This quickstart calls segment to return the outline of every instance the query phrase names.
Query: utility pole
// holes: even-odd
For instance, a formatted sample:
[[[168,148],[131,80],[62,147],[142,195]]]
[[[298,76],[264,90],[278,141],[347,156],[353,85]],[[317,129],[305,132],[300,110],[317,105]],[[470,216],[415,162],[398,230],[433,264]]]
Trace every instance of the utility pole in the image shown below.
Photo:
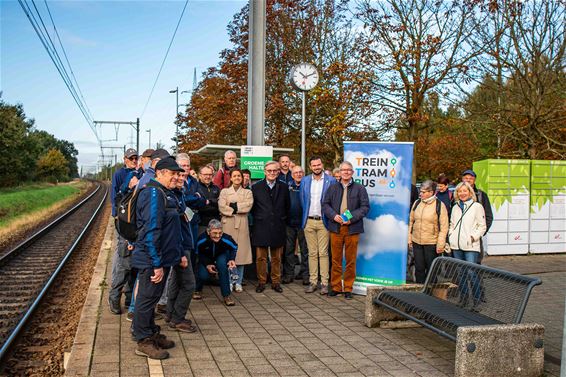
[[[140,120],[138,117],[135,122],[131,121],[132,122],[124,121],[93,121],[94,126],[101,125],[99,126],[106,125],[114,125],[115,127],[121,125],[130,125],[136,132],[136,149],[139,154],[139,136],[140,124]]]
[[[175,127],[175,153],[178,153],[179,146],[178,143],[178,123],[177,119],[178,117],[179,97],[179,90],[178,85],[175,90],[170,90],[169,93],[174,93],[176,94],[176,98],[175,117],[175,121],[174,119]]]
[[[148,149],[151,149],[151,129],[147,129],[146,132],[150,133],[149,134]]]
[[[247,130],[247,145],[264,145],[265,100],[265,44],[266,22],[266,0],[250,0],[249,3],[249,51],[248,74],[248,107]]]

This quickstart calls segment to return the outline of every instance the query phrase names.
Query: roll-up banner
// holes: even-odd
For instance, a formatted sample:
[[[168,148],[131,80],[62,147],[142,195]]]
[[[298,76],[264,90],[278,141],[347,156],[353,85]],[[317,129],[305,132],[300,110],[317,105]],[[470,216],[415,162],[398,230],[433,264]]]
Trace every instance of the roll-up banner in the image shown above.
[[[344,141],[344,148],[345,160],[351,162],[354,168],[353,179],[367,188],[370,202],[370,210],[364,221],[364,233],[360,235],[356,265],[356,277],[353,289],[355,294],[366,294],[366,286],[371,285],[401,285],[405,283],[406,273],[407,249],[413,153],[413,143],[401,142],[350,142]]]

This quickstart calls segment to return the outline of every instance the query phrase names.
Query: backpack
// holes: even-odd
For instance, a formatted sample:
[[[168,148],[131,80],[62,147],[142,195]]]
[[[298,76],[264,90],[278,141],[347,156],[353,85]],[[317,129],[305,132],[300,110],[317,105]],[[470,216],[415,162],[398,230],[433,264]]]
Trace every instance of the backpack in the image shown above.
[[[125,239],[130,242],[136,241],[138,232],[137,227],[137,213],[136,211],[137,201],[139,194],[143,188],[136,186],[134,189],[125,194],[123,194],[116,206],[116,215],[117,213],[115,224],[118,234]],[[162,192],[165,197],[165,206],[167,199],[165,192],[159,187],[151,182],[145,187],[155,187],[162,191]]]
[[[441,206],[441,202],[437,197],[436,202],[437,224],[440,229],[440,224]],[[415,211],[421,201],[420,197],[419,199],[416,200],[412,207],[411,211]]]

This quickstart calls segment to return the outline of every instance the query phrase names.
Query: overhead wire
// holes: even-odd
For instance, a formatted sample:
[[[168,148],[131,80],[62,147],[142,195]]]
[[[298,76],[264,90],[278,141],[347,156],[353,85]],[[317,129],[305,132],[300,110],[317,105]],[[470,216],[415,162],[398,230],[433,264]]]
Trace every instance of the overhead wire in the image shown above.
[[[163,60],[148,97],[141,114],[139,118],[143,118],[148,106],[157,83],[166,61],[177,32],[183,17],[188,4],[189,0],[186,0],[182,11],[171,39],[166,52]]]
[[[99,140],[90,112],[87,109],[86,102],[84,102],[84,97],[81,99],[78,94],[64,64],[63,63],[44,23],[40,13],[35,4],[34,0],[31,1],[37,14],[37,19],[26,0],[18,0],[19,4],[26,15],[42,44],[56,68],[58,72],[86,121],[98,140]],[[43,31],[40,26],[40,22],[43,27]]]

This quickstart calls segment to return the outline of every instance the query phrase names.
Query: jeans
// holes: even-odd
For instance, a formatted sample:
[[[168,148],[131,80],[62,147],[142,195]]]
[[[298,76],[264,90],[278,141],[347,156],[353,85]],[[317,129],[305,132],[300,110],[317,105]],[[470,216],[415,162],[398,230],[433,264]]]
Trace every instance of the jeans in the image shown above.
[[[124,291],[125,297],[125,305],[129,306],[131,302],[133,285],[131,267],[131,251],[127,249],[128,243],[126,239],[118,235],[116,248],[112,266],[111,288],[109,292],[109,299],[113,302],[120,302],[122,290]]]
[[[434,260],[438,255],[436,252],[436,245],[421,245],[413,242],[413,251],[415,267],[415,279],[417,284],[423,284]]]
[[[295,251],[297,242],[298,241],[301,258],[301,268],[299,274],[302,277],[309,277],[308,264],[308,250],[303,229],[299,227],[294,227],[286,226],[286,233],[287,237],[283,267],[283,276],[294,278],[296,259]]]
[[[170,275],[168,293],[167,312],[173,322],[178,323],[184,320],[192,299],[192,295],[195,290],[195,280],[193,270],[189,259],[187,268],[183,268],[179,265],[173,266]]]
[[[138,273],[138,289],[135,304],[133,323],[134,336],[138,342],[146,338],[150,337],[159,332],[159,327],[155,323],[155,307],[163,291],[169,271],[168,267],[163,268],[164,274],[163,279],[158,283],[151,282],[151,277],[155,273],[153,268],[142,269]]]
[[[459,283],[459,290],[461,295],[461,299],[464,304],[468,303],[468,296],[470,292],[470,286],[473,299],[473,304],[476,305],[479,303],[481,296],[481,284],[479,276],[475,272],[464,269],[460,272]],[[453,250],[453,256],[457,259],[463,260],[477,264],[479,253],[474,251]]]
[[[238,275],[238,279],[234,281],[231,278],[231,283],[242,285],[244,274],[244,269],[245,265],[237,265],[236,267],[236,271]]]
[[[219,280],[221,292],[222,296],[225,297],[229,296],[231,292],[230,289],[230,277],[228,267],[227,265],[228,261],[228,256],[225,252],[225,254],[221,254],[216,257],[216,263],[215,263],[218,273]],[[202,291],[204,282],[208,281],[212,278],[205,265],[199,262],[197,269],[197,273],[198,279],[196,283],[196,291]]]

